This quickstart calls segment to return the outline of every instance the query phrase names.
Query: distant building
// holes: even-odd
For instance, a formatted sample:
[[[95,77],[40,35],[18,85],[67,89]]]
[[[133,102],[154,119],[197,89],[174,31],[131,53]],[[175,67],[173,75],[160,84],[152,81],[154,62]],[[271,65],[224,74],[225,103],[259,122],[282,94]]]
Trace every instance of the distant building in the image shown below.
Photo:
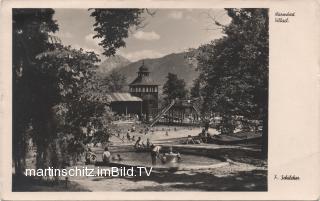
[[[109,93],[105,95],[107,96],[107,98],[110,102],[110,107],[112,111],[113,112],[120,115],[125,114],[125,115],[130,114],[136,114],[141,115],[142,111],[142,99],[138,97],[134,96],[133,96],[129,93]]]
[[[147,67],[144,63],[144,61],[143,61],[142,65],[137,73],[138,75],[129,85],[129,91],[132,96],[134,96],[138,97],[142,99],[142,114],[145,115],[146,121],[149,121],[151,116],[158,112],[158,87],[159,85],[152,80],[149,75],[150,75],[149,69]]]

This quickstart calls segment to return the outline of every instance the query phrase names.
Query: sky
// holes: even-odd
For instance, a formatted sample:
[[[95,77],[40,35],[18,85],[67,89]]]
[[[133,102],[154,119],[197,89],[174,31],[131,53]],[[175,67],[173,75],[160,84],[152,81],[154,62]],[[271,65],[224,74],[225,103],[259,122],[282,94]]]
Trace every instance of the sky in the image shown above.
[[[213,23],[213,18],[222,24],[227,24],[231,21],[223,9],[153,9],[149,11],[156,13],[152,16],[144,13],[145,22],[146,26],[141,29],[133,30],[125,41],[127,47],[118,49],[117,53],[132,61],[148,58],[158,58],[168,54],[182,52],[192,48],[196,48],[213,40],[222,36],[221,29]],[[98,45],[99,39],[93,39],[94,32],[93,30],[94,18],[90,16],[90,11],[86,9],[55,9],[54,19],[56,20],[59,26],[59,30],[56,34],[61,40],[64,45],[70,45],[77,49],[82,48],[85,50],[92,50],[100,55],[101,60],[106,59],[102,54],[102,48]]]

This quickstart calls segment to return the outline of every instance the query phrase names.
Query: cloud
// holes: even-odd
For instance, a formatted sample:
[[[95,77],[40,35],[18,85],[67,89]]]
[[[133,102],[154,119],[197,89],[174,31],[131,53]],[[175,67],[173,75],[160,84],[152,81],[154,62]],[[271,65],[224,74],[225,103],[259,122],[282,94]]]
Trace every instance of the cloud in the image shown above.
[[[73,37],[73,35],[69,32],[57,32],[52,35],[56,37],[63,42],[65,42],[67,38],[68,39],[74,38]]]
[[[150,58],[159,58],[163,56],[164,56],[164,54],[153,50],[140,50],[142,51],[137,51],[126,53],[119,51],[119,53],[118,54],[122,56],[127,58],[128,59],[133,62],[143,59]]]
[[[62,33],[58,33],[57,35],[62,38],[71,38],[74,36],[69,32],[60,32]]]
[[[91,52],[92,51],[96,53],[97,54],[102,54],[102,52],[100,48],[92,48],[85,46],[77,44],[75,44],[71,46],[75,49],[79,49],[78,50],[81,48],[85,51]]]
[[[81,48],[87,51],[93,51],[98,54],[102,55],[103,49],[99,44],[101,41],[101,39],[97,38],[93,39],[94,34],[92,33],[85,36],[85,44],[81,46],[78,45],[74,46],[78,48],[77,49]]]
[[[160,39],[160,35],[153,31],[150,32],[138,31],[137,32],[133,34],[133,37],[140,40],[147,40],[149,41],[154,40],[158,40]]]
[[[182,19],[183,15],[182,11],[173,11],[169,13],[168,16],[170,18],[178,20],[178,19]]]
[[[98,46],[99,46],[99,44],[101,41],[101,39],[95,38],[96,39],[93,38],[94,34],[92,33],[85,36],[86,43],[87,42],[93,45]]]

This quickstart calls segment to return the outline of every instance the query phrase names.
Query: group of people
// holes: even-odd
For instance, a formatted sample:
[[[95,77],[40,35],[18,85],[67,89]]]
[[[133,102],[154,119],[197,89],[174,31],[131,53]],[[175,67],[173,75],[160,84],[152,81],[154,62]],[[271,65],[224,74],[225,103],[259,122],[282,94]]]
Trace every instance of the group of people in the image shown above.
[[[102,155],[102,161],[105,163],[110,163],[112,161],[122,161],[123,159],[120,155],[120,154],[115,155],[118,157],[112,156],[112,155],[108,148],[109,147],[105,147],[104,151]]]
[[[181,158],[181,157],[179,153],[173,153],[172,147],[170,148],[168,153],[160,154],[161,146],[152,144],[151,145],[149,140],[149,144],[147,146],[151,147],[150,148],[151,159],[152,165],[156,165],[157,163],[157,157],[162,163],[179,162]],[[108,147],[105,147],[102,155],[102,159],[103,163],[109,163],[113,161],[121,161],[124,159],[119,155],[121,154],[117,154],[116,157],[111,154]],[[86,162],[86,164],[90,164],[94,163],[97,159],[97,157],[95,153],[89,148],[88,149],[85,156]],[[142,140],[139,136],[139,140]],[[136,144],[138,144],[138,140],[137,142]]]
[[[193,137],[190,135],[188,135],[186,140],[182,143],[185,144],[195,144],[206,143],[210,142],[210,141],[212,137],[210,133],[206,129],[202,129],[202,132],[198,134],[198,136]]]
[[[121,161],[124,159],[119,155],[121,154],[117,154],[115,158],[115,156],[112,156],[111,152],[110,152],[108,147],[105,147],[102,156],[102,161],[105,163],[110,163],[112,161]],[[95,153],[89,148],[88,149],[85,156],[86,164],[90,164],[94,163],[97,159],[97,157]]]
[[[207,143],[209,140],[210,142],[211,137],[212,137],[210,133],[209,134],[208,129],[203,128],[202,131],[198,136],[202,142]]]
[[[135,142],[134,147],[136,149],[145,148],[149,149],[151,147],[151,143],[149,138],[148,137],[145,144],[141,139],[141,137],[138,137],[137,141]]]
[[[152,144],[151,147],[151,155],[152,165],[156,165],[157,158],[161,159],[160,160],[163,164],[168,163],[175,163],[180,161],[181,159],[181,157],[180,153],[174,153],[172,147],[170,147],[169,152],[162,154],[160,154],[161,146]]]
[[[121,135],[122,130],[120,129],[117,130],[117,137],[121,139],[122,139],[123,143],[125,138],[129,141],[134,141],[134,148],[139,151],[146,151],[150,152],[152,165],[156,165],[157,161],[157,158],[163,163],[180,161],[181,157],[179,153],[173,153],[172,148],[170,148],[169,152],[161,154],[160,155],[161,146],[155,145],[151,142],[149,138],[148,138],[144,142],[140,136],[136,139],[134,135],[131,134],[135,132],[137,128],[136,128],[134,124],[132,127],[127,130],[126,134]],[[105,163],[109,163],[112,161],[122,161],[123,159],[119,154],[115,155],[110,152],[108,147],[105,147],[102,156],[102,161]],[[89,148],[88,149],[85,157],[87,165],[88,164],[92,164],[97,158],[96,154]],[[153,128],[144,127],[146,128],[141,128],[141,133],[148,134],[148,132],[154,132]],[[165,131],[165,135],[168,136],[169,134],[170,128],[162,128],[162,131]],[[192,139],[188,139],[189,144],[190,143],[195,143],[191,136],[189,137]],[[177,128],[173,128],[174,131],[177,131]],[[156,131],[158,130],[156,127]]]
[[[129,129],[127,130],[126,134],[122,136],[121,140],[124,141],[126,138],[129,142],[131,141],[135,141],[136,139],[134,135],[132,135],[130,134],[136,132],[136,127],[134,125]],[[149,129],[147,128],[143,129],[140,129],[139,133],[144,133],[146,135],[148,133]],[[119,130],[117,134],[117,135],[120,139],[120,136],[121,130]]]

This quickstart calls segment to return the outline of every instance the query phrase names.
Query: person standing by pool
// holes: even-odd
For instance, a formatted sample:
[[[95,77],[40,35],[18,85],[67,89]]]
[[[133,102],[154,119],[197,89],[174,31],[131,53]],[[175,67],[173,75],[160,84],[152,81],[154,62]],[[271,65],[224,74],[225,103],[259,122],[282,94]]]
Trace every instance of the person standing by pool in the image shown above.
[[[146,146],[149,150],[151,144],[150,141],[150,140],[151,139],[147,138]]]
[[[141,142],[141,137],[138,137],[138,139],[135,143],[134,147],[137,148],[138,148],[142,147]]]
[[[108,149],[108,147],[105,147],[102,157],[104,163],[109,163],[110,162],[111,154]]]
[[[132,140],[131,139],[131,137],[128,129],[126,136],[128,141]]]
[[[151,147],[151,155],[152,165],[156,165],[156,159],[159,155],[160,150],[161,148],[160,146],[156,146],[152,144]]]
[[[86,159],[85,164],[89,164],[93,161],[94,161],[96,157],[94,153],[90,148],[88,148],[85,154],[85,161]]]

